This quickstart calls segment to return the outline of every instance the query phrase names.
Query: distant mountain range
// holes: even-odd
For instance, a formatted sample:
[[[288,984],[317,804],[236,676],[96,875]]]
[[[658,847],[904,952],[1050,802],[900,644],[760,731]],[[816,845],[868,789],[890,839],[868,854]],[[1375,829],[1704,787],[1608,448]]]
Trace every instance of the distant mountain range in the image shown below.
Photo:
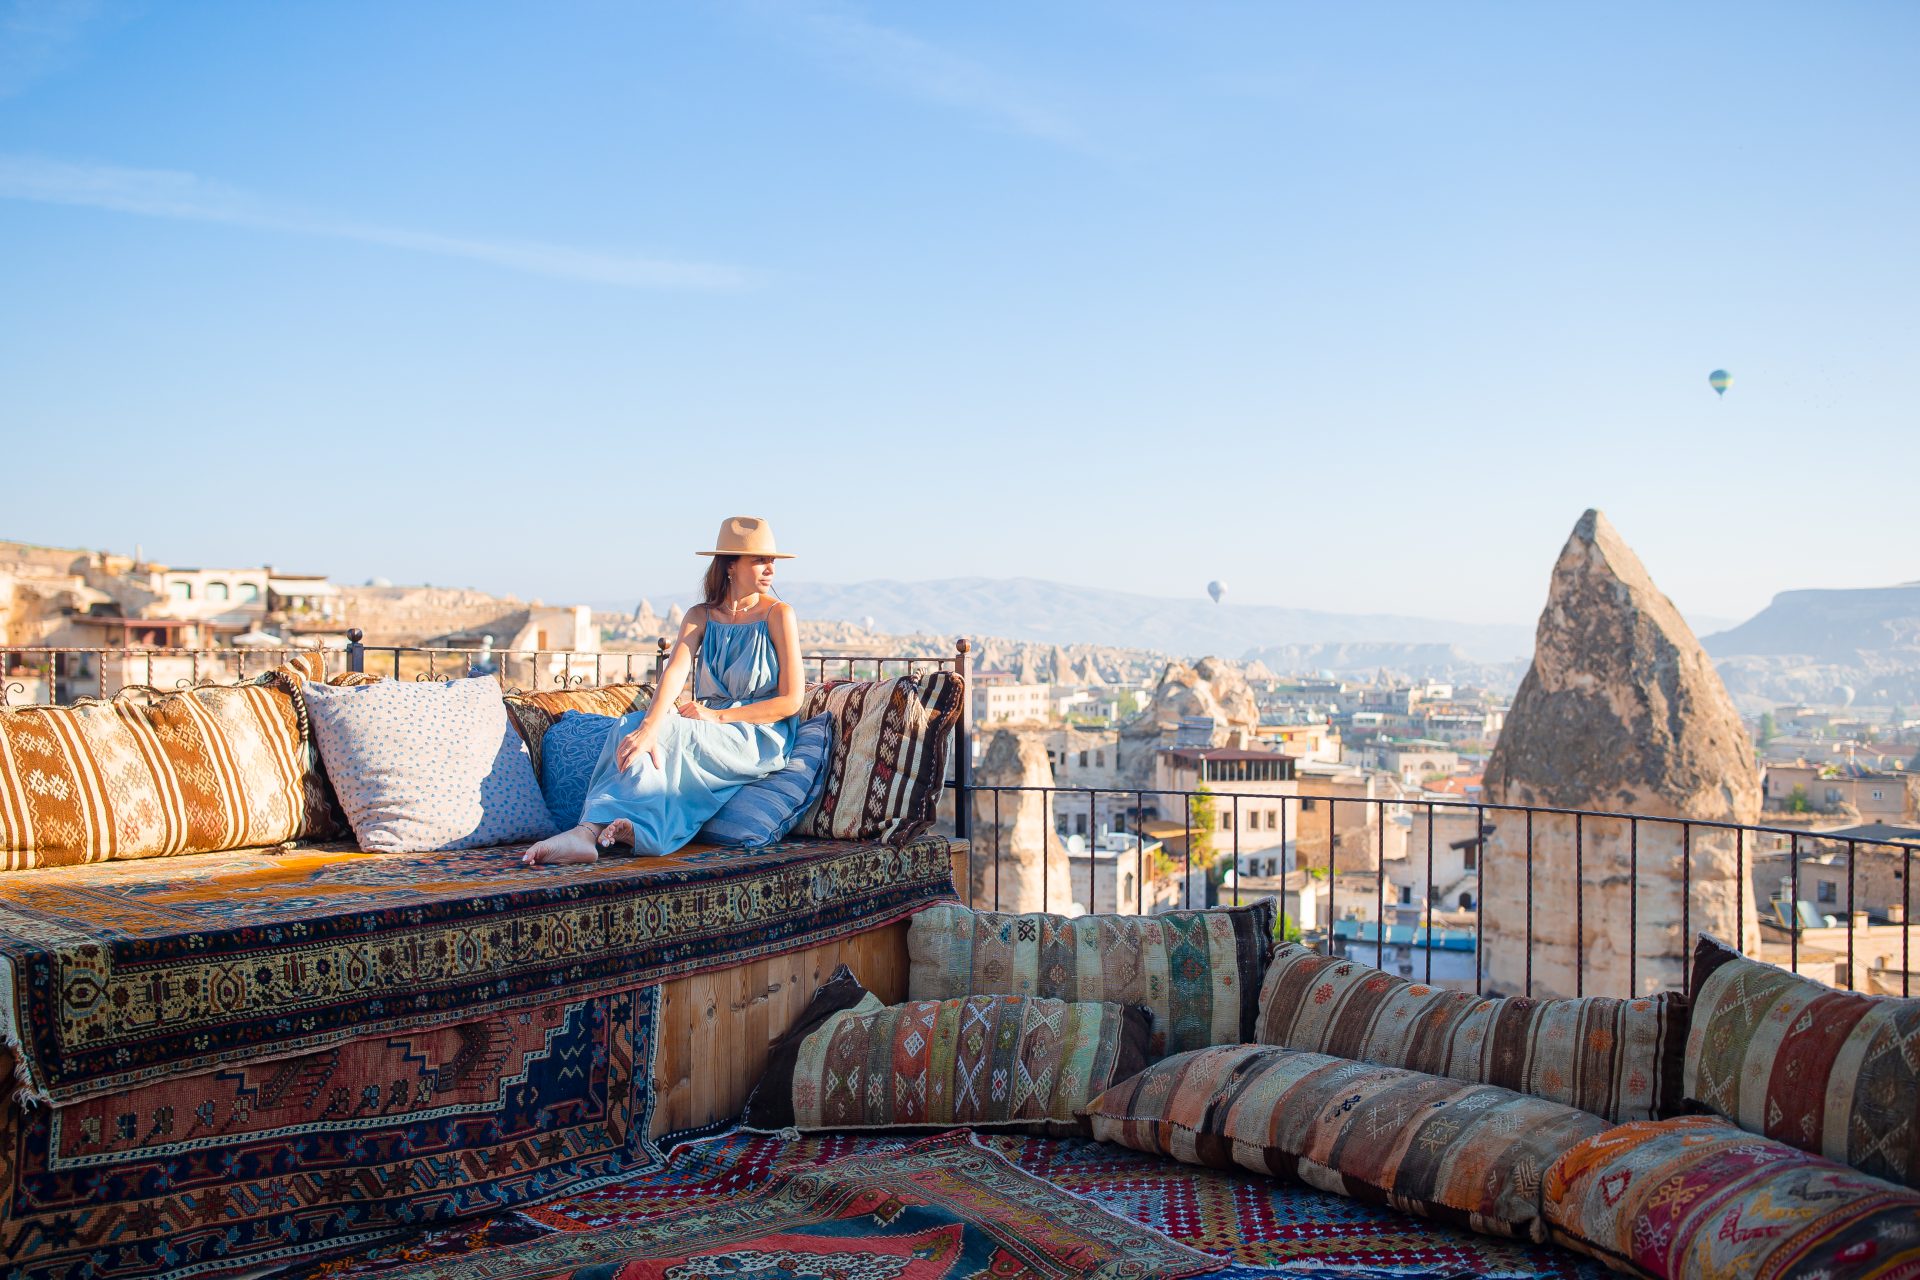
[[[1777,595],[1768,607],[1741,625],[1705,637],[1702,642],[1731,692],[1745,706],[1801,701],[1819,704],[1852,702],[1881,706],[1920,702],[1920,581],[1886,588],[1787,591]]]
[[[1533,629],[1531,625],[1467,623],[1397,615],[1349,614],[1275,606],[1149,596],[1032,579],[958,578],[917,582],[882,580],[845,584],[787,582],[778,589],[805,617],[854,621],[872,617],[876,631],[1001,637],[1046,643],[1124,646],[1195,657],[1210,654],[1236,659],[1253,651],[1283,646],[1374,643],[1456,647],[1468,659],[1484,663],[1526,658],[1532,651]],[[688,603],[683,592],[648,597],[663,614],[669,602]],[[594,607],[630,612],[635,601]]]

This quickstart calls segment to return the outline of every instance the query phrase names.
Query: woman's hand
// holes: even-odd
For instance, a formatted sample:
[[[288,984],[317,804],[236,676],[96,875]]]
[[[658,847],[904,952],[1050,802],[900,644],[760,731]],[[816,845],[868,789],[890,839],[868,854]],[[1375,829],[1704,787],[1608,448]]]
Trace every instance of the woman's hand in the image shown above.
[[[643,754],[651,759],[656,768],[663,768],[663,754],[656,740],[657,732],[644,724],[621,739],[616,751],[616,764],[621,771],[627,771]]]
[[[689,700],[678,705],[676,709],[680,716],[694,720],[717,721],[718,717],[712,710],[696,700]]]

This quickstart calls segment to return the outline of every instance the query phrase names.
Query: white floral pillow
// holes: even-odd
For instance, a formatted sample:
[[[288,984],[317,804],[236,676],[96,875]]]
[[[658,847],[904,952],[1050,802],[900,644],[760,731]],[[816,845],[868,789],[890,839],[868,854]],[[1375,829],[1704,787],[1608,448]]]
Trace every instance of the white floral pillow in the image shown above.
[[[308,682],[302,691],[323,764],[361,849],[372,852],[409,852],[466,848],[533,841],[555,831],[524,742],[508,720],[499,685],[489,676],[442,682],[382,681],[350,688]]]

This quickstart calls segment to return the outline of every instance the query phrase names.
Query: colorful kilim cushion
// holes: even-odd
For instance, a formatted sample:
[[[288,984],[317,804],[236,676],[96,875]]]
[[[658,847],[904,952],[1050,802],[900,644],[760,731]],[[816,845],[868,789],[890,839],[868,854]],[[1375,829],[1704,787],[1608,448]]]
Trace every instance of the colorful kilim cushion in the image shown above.
[[[1551,1238],[1632,1274],[1659,1278],[1738,1277],[1742,1280],[1888,1280],[1920,1276],[1920,1194],[1752,1134],[1715,1117],[1692,1116],[1627,1124],[1587,1139],[1566,1152],[1547,1174],[1543,1197]]]
[[[1746,956],[1719,940],[1701,934],[1694,958],[1695,1010],[1684,1054],[1686,1098],[1754,1132],[1908,1186],[1920,1186],[1920,1000],[1878,997],[1840,991]]]
[[[746,1123],[758,1129],[858,1129],[937,1126],[1020,1126],[1056,1132],[1084,1131],[1075,1114],[1093,1098],[1142,1067],[1149,1021],[1143,1009],[1107,1003],[1075,1003],[1021,996],[984,996],[883,1006],[844,965],[816,993],[799,1022],[771,1048],[768,1071],[747,1105]]]
[[[337,829],[302,706],[293,692],[301,680],[318,671],[318,654],[245,683],[165,693],[134,686],[111,699],[89,699],[70,706],[0,707],[0,871],[225,850],[331,836]]]
[[[977,994],[1019,994],[1074,1001],[1106,1001],[1147,1007],[1154,1020],[1149,1060],[1190,1049],[1251,1041],[1275,917],[1272,899],[1244,907],[1172,912],[1150,916],[1013,914],[974,911],[959,904],[939,904],[914,917],[909,931],[910,999],[937,1000]]]
[[[785,954],[889,923],[952,894],[948,841],[930,837],[898,849],[871,843],[803,841],[748,851],[690,847],[660,858],[608,857],[586,866],[528,869],[509,848],[383,855],[330,851],[221,853],[0,875],[0,1040],[18,1051],[15,1085],[56,1104],[237,1061],[311,1052],[374,1031],[406,1029]]]
[[[838,839],[877,839],[896,844],[910,840],[930,827],[944,777],[954,727],[965,706],[963,680],[951,673],[945,671],[873,681],[835,681],[810,687],[801,711],[802,719],[831,713],[835,730],[824,790],[794,829],[793,834]]]
[[[632,711],[646,709],[655,690],[652,684],[630,682],[529,693],[508,693],[504,699],[509,717],[527,744],[536,776],[541,774],[543,736],[568,710],[617,718]]]
[[[1241,1168],[1302,1180],[1310,1185],[1482,1231],[1537,1241],[1544,1238],[1539,1215],[1540,1182],[1549,1165],[1577,1141],[1610,1128],[1607,1122],[1586,1112],[1500,1088],[1276,1047],[1245,1045],[1203,1049],[1167,1058],[1099,1097],[1086,1110],[1095,1138],[1190,1163]]]
[[[974,1141],[1070,1194],[1194,1248],[1248,1268],[1283,1267],[1289,1277],[1308,1265],[1357,1276],[1376,1268],[1410,1279],[1429,1276],[1498,1278],[1502,1280],[1601,1280],[1608,1271],[1590,1257],[1556,1246],[1481,1235],[1388,1208],[1241,1170],[1187,1165],[1113,1145],[1074,1138],[983,1132]],[[515,1217],[563,1232],[655,1220],[689,1209],[728,1203],[783,1170],[824,1165],[847,1156],[893,1149],[904,1142],[898,1134],[810,1134],[787,1138],[738,1130],[726,1136],[677,1146],[664,1169],[525,1209]],[[350,1274],[362,1277],[367,1261],[364,1254]]]
[[[415,1226],[517,1207],[567,1191],[590,1189],[658,1167],[659,1155],[650,1138],[658,988],[634,988],[585,997],[563,997],[449,1026],[365,1035],[313,1054],[267,1062],[252,1061],[60,1107],[0,1106],[0,1256],[17,1276],[139,1280],[257,1267],[377,1242]]]
[[[1257,1041],[1504,1087],[1582,1109],[1616,1122],[1678,1115],[1689,1002],[1678,992],[1627,1000],[1596,997],[1573,999],[1489,998],[1410,981],[1354,961],[1324,956],[1295,942],[1276,947],[1261,995]]]
[[[555,832],[525,744],[509,723],[498,684],[489,676],[438,682],[385,681],[357,688],[308,683],[302,693],[327,774],[363,851],[397,853],[486,846],[538,840]]]
[[[534,1240],[392,1270],[393,1280],[985,1280],[1167,1280],[1221,1270],[1225,1263],[1073,1197],[1021,1171],[964,1134],[951,1132],[893,1150],[849,1156],[819,1168],[793,1168],[719,1203],[675,1206],[664,1217],[582,1232],[559,1232]]]

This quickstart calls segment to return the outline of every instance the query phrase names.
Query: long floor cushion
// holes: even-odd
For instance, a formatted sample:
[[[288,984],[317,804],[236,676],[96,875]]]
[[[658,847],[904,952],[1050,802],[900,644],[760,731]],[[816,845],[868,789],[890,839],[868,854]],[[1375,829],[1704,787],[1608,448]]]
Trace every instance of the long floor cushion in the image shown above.
[[[1266,1045],[1230,1045],[1175,1054],[1108,1090],[1085,1109],[1094,1138],[1216,1169],[1237,1167],[1305,1182],[1311,1186],[1492,1234],[1541,1242],[1540,1186],[1547,1169],[1576,1143],[1614,1127],[1591,1113],[1505,1089]]]
[[[1582,1142],[1560,1158],[1545,1179],[1543,1203],[1551,1240],[1599,1258],[1614,1270],[1661,1280],[1689,1280],[1693,1277],[1740,1277],[1744,1280],[1893,1280],[1920,1275],[1920,1194],[1737,1127],[1720,1117],[1692,1116],[1626,1124]]]

